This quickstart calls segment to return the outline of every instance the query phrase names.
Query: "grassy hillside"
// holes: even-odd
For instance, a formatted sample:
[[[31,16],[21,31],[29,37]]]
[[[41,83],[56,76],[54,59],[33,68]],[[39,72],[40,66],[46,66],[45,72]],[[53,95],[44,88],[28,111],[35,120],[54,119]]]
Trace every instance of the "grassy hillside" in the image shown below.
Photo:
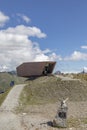
[[[73,74],[73,77],[79,79],[87,81],[87,74],[83,73],[84,74]]]
[[[68,97],[69,97],[69,100],[74,101],[83,101],[87,100],[87,82],[82,81],[78,80],[62,80],[59,78],[51,76],[44,76],[46,77],[42,77],[35,79],[37,80],[27,81],[27,85],[24,89],[22,93],[20,98],[20,102],[25,105],[34,104],[52,103],[59,101],[57,100],[62,100],[64,97],[64,99]]]
[[[9,73],[5,72],[1,72],[0,75],[0,90],[7,90],[10,86],[10,82],[13,81],[14,81],[15,84],[19,84],[24,82],[25,79],[20,77],[18,77],[14,74]]]
[[[10,87],[10,82],[13,81],[14,81],[15,84],[20,84],[24,83],[25,79],[25,78],[18,77],[14,74],[9,73],[5,72],[0,72],[0,92],[1,92],[1,91],[5,93],[1,93],[0,94],[0,106],[4,100],[11,89],[13,87]]]

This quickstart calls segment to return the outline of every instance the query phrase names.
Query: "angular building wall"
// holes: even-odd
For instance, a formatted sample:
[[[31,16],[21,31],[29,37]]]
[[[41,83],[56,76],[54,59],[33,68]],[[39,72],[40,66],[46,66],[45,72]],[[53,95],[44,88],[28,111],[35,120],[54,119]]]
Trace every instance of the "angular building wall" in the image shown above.
[[[17,70],[17,75],[21,77],[27,77],[38,76],[50,74],[52,73],[55,66],[56,62],[50,62],[46,61],[48,62],[27,62],[20,65],[16,68]]]

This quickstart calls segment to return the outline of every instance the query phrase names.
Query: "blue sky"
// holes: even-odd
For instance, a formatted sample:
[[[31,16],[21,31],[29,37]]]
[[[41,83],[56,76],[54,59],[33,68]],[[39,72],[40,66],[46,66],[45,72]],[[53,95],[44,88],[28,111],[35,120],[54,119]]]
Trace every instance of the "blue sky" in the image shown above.
[[[52,60],[57,61],[56,68],[56,70],[60,70],[62,72],[79,72],[83,70],[83,67],[86,71],[87,69],[87,0],[14,0],[16,1],[8,0],[0,0],[0,54],[1,60],[0,67],[0,71],[15,69],[17,66],[23,62],[36,61],[43,61]]]

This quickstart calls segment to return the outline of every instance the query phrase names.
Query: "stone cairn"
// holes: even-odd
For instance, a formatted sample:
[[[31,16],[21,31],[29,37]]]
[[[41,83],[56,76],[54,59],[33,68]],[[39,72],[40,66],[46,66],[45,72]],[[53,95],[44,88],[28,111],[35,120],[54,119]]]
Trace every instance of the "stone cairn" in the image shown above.
[[[57,113],[53,121],[53,127],[58,127],[63,128],[67,127],[67,114],[68,108],[66,102],[68,99],[67,97],[65,100],[61,101],[61,104],[58,110],[57,109]]]

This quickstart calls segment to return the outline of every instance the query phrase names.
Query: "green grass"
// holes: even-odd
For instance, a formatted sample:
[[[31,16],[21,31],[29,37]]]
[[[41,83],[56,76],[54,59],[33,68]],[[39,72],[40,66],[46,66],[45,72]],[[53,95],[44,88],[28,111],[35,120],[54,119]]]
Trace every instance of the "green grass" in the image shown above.
[[[79,79],[87,81],[87,74],[73,74],[73,77]]]
[[[72,127],[77,128],[81,127],[81,125],[85,126],[83,125],[87,124],[87,118],[78,118],[80,119],[76,118],[71,117],[71,119],[70,117],[67,121],[67,125],[69,125],[66,127]]]
[[[69,118],[67,122],[68,126],[66,127],[72,127],[76,128],[80,126],[81,124],[81,120],[76,118],[71,118],[73,117]]]
[[[15,75],[13,75],[9,73],[5,72],[1,72],[0,75],[0,90],[5,91],[5,93],[0,94],[0,106],[4,100],[11,89],[10,84],[11,81],[14,81],[15,84],[20,84],[25,83],[23,82],[27,79],[19,77],[18,77]]]
[[[1,105],[7,96],[9,92],[11,89],[10,87],[5,93],[0,94],[0,107]]]
[[[0,89],[3,90],[7,90],[10,86],[10,82],[13,81],[16,83],[14,84],[19,84],[24,82],[25,79],[20,77],[18,77],[15,75],[10,74],[6,72],[2,72],[1,74],[0,72]]]

